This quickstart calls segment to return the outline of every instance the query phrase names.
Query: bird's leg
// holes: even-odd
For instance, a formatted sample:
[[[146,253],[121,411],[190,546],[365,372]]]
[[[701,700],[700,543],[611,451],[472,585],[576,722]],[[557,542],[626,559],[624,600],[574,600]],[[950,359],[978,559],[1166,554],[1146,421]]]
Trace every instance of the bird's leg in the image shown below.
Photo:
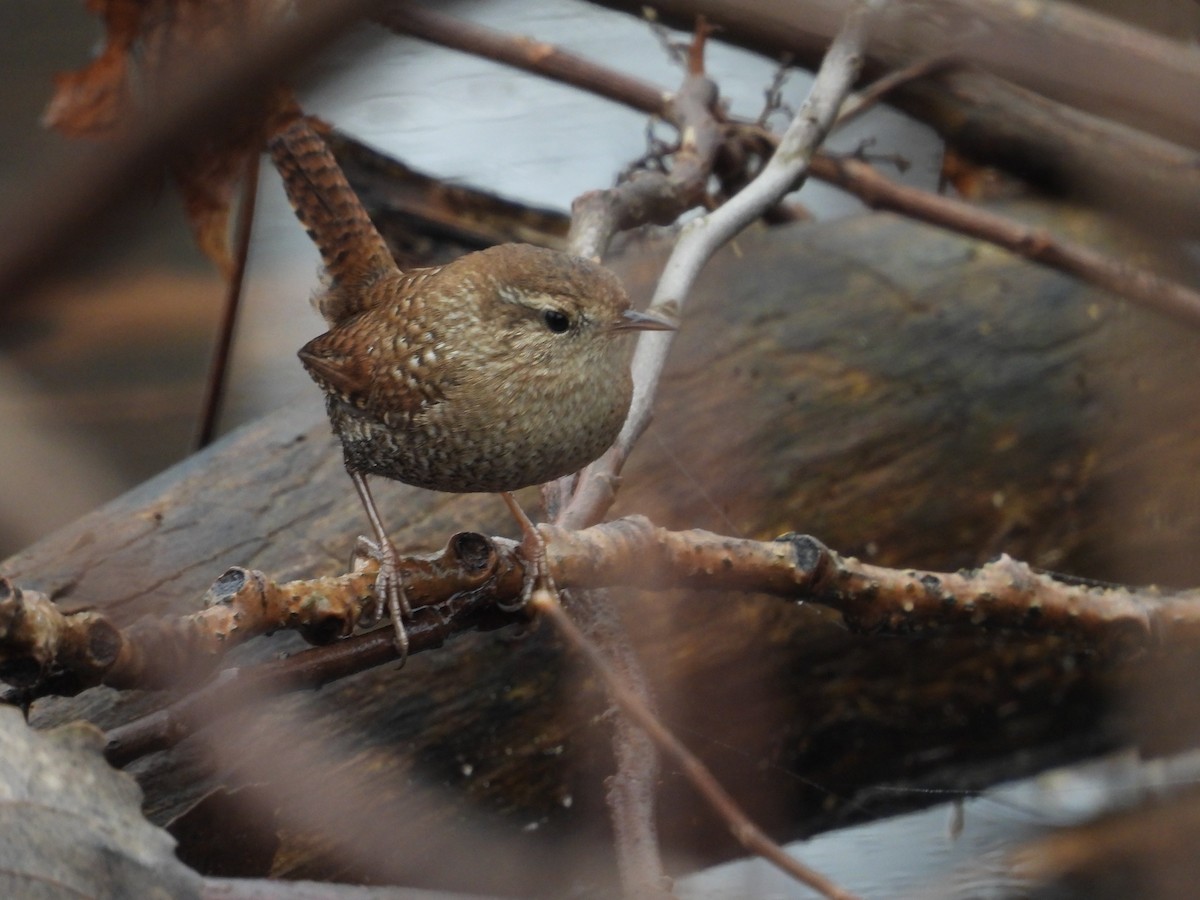
[[[385,605],[392,618],[401,665],[406,661],[409,643],[403,620],[412,615],[405,592],[397,552],[387,533],[368,486],[365,474],[350,470],[350,476],[360,497],[375,536],[375,542],[366,542],[379,564],[375,587],[376,604],[371,625],[382,618]]]
[[[505,491],[500,493],[511,514],[521,528],[523,537],[520,546],[521,553],[526,562],[521,600],[515,604],[498,604],[500,609],[507,612],[517,611],[527,605],[539,580],[552,594],[556,590],[546,562],[546,547],[543,537],[525,513],[511,492]]]

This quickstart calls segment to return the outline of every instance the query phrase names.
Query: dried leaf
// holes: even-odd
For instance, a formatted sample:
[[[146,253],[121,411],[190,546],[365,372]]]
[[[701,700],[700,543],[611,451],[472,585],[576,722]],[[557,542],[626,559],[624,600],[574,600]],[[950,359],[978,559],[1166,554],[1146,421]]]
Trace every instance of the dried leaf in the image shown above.
[[[947,147],[944,152],[940,176],[941,185],[950,184],[963,199],[979,202],[999,199],[1012,192],[1013,186],[1006,181],[998,170],[976,164],[956,151],[953,147]]]
[[[30,898],[131,897],[199,898],[203,879],[174,858],[174,839],[166,832],[148,822],[141,813],[141,791],[131,777],[110,767],[102,756],[103,734],[86,723],[76,723],[40,733],[28,727],[16,708],[0,708],[0,835],[0,896]]]
[[[231,277],[234,264],[232,252],[232,210],[248,166],[256,161],[268,135],[279,119],[300,114],[291,91],[281,88],[268,99],[259,117],[245,119],[196,147],[193,153],[173,166],[173,174],[182,195],[195,242],[218,267],[227,280]]]
[[[55,92],[42,117],[42,125],[58,129],[70,137],[95,136],[112,131],[128,109],[130,84],[128,68],[130,52],[138,38],[144,6],[136,0],[87,0],[87,9],[105,19],[106,42],[101,52],[90,64],[76,71],[56,74],[55,79]]]
[[[153,86],[168,82],[172,66],[179,65],[181,49],[193,60],[199,54],[216,68],[255,33],[286,12],[292,0],[86,0],[87,8],[103,18],[107,40],[98,56],[83,69],[55,75],[55,92],[42,116],[42,123],[72,137],[102,137],[115,133],[135,113],[135,102],[154,102]],[[293,104],[289,93],[280,89],[266,105],[261,116],[225,126],[172,165],[197,244],[228,279],[234,269],[230,235],[231,210],[248,163],[261,151],[268,120]]]
[[[184,202],[194,240],[203,253],[216,265],[227,281],[232,275],[234,263],[231,233],[232,209],[241,177],[246,170],[249,153],[257,154],[260,140],[255,140],[255,147],[224,148],[224,152],[197,153],[185,163],[174,167],[174,176]]]

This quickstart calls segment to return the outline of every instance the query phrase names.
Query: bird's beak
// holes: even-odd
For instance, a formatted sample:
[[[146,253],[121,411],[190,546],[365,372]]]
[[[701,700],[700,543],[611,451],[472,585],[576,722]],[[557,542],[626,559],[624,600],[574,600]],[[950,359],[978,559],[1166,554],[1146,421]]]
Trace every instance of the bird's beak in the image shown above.
[[[675,331],[678,327],[677,323],[659,314],[634,310],[626,310],[622,315],[621,320],[612,326],[612,331]]]

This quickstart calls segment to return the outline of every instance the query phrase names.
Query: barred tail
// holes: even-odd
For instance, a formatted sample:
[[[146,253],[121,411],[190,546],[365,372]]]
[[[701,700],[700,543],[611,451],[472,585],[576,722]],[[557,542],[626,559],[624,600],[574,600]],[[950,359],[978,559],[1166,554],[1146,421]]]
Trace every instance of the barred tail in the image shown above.
[[[323,314],[332,322],[352,313],[354,288],[377,275],[397,270],[393,258],[325,142],[302,116],[270,139],[268,146],[294,211],[319,250],[331,283],[330,293],[318,303]]]

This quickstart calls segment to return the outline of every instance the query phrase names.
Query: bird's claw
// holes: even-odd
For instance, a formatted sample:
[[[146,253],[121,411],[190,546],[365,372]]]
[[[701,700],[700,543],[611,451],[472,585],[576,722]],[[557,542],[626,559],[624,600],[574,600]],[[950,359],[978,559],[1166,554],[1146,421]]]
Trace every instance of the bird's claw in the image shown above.
[[[360,617],[360,625],[367,627],[373,626],[382,620],[385,610],[390,614],[393,623],[401,667],[406,662],[410,642],[403,622],[411,616],[411,608],[408,602],[399,565],[399,555],[390,540],[375,542],[364,536],[359,536],[357,546],[358,551],[365,550],[367,554],[378,562],[379,567],[374,586],[375,603],[371,613]]]
[[[513,603],[497,602],[497,607],[504,612],[518,612],[526,607],[539,584],[552,593],[556,593],[556,588],[546,560],[546,546],[544,538],[519,505],[511,493],[503,492],[502,496],[522,530],[522,540],[519,546],[519,551],[525,562],[523,583],[520,599]]]

